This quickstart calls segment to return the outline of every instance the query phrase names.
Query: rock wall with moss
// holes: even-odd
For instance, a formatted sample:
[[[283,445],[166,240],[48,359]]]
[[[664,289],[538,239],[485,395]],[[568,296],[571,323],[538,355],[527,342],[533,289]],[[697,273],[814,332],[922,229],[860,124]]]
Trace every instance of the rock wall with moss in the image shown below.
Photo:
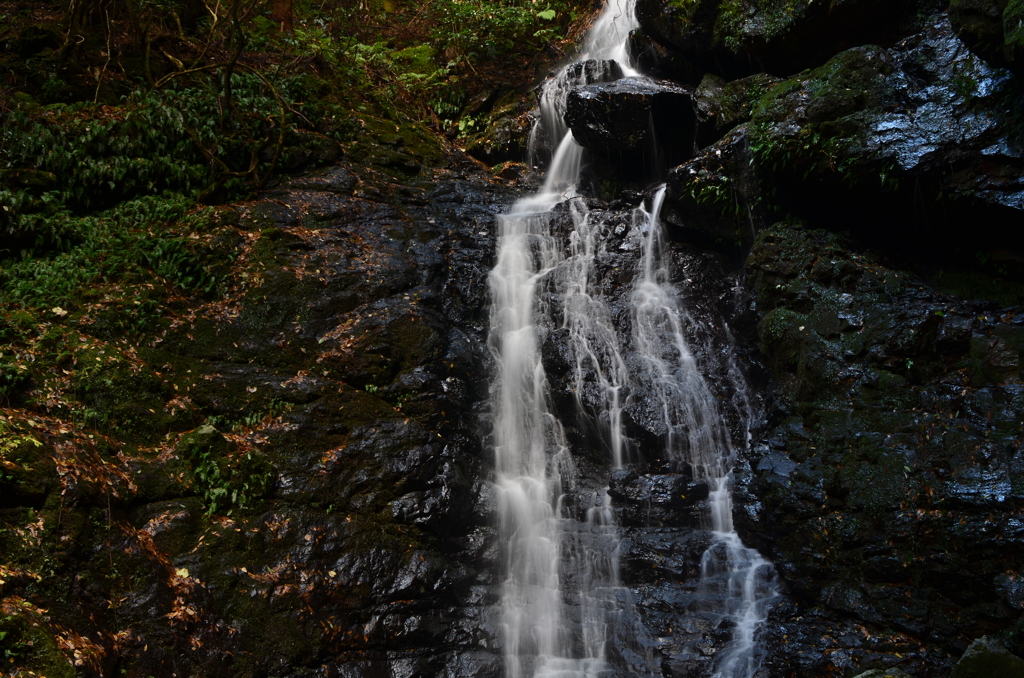
[[[759,394],[762,419],[734,475],[739,534],[773,560],[786,594],[774,605],[764,632],[763,675],[783,676],[946,675],[965,675],[990,650],[1017,668],[1024,651],[1024,602],[1020,589],[1022,482],[1021,332],[1024,322],[1024,245],[1019,230],[1024,216],[1024,94],[1013,44],[1017,22],[1013,3],[637,1],[639,28],[629,40],[641,69],[661,79],[643,85],[667,94],[684,88],[690,100],[677,99],[675,120],[693,130],[684,160],[653,171],[609,160],[605,142],[591,141],[586,132],[616,124],[604,111],[629,106],[658,125],[653,107],[631,104],[624,84],[580,87],[577,107],[567,121],[590,152],[588,182],[607,201],[641,193],[652,180],[667,183],[664,219],[682,263],[696,250],[715,264],[729,289],[714,288],[680,262],[677,281],[718,299],[720,322],[731,327],[744,372]],[[645,533],[629,545],[627,562],[659,571],[656,580],[634,568],[626,575],[651,611],[654,636],[677,640],[660,646],[664,675],[702,675],[719,643],[714,629],[683,637],[659,617],[675,607],[663,581],[685,581],[699,554],[679,529],[688,519],[676,514],[658,537]],[[642,503],[636,489],[615,494],[627,526]],[[654,484],[670,482],[671,473],[648,466],[633,476]],[[647,145],[624,140],[626,152],[651,153]],[[613,103],[587,106],[598,94]]]
[[[0,5],[6,65],[0,179],[0,663],[15,676],[496,676],[502,673],[487,429],[486,277],[494,244],[494,215],[510,205],[526,167],[534,86],[591,6],[484,3],[332,7],[320,18],[298,3],[291,33],[259,2],[203,20],[190,4],[65,15],[70,5]],[[575,97],[570,124],[591,131],[586,181],[596,194],[589,207],[622,228],[620,246],[600,265],[605,292],[622,297],[635,256],[628,215],[653,180],[665,180],[674,277],[691,307],[715,394],[732,398],[721,356],[730,351],[751,385],[755,430],[735,473],[737,527],[775,565],[782,587],[762,636],[763,676],[919,676],[1019,675],[1024,646],[1023,528],[1024,174],[1019,2],[639,0],[631,48],[638,65],[662,82],[601,83]],[[704,676],[730,635],[689,610],[705,544],[697,530],[704,487],[653,454],[613,474],[580,425],[566,432],[581,456],[583,482],[609,487],[623,529],[623,575],[640,604],[649,657],[621,667],[656,667],[662,676]],[[566,364],[553,327],[543,353],[560,409],[578,406],[564,386]],[[637,450],[655,439],[639,394],[626,418]],[[643,115],[672,146],[650,163]]]

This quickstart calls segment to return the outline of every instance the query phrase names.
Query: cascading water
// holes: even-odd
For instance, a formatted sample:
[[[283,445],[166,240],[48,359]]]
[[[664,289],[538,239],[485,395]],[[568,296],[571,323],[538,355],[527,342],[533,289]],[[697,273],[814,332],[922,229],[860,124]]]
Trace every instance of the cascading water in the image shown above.
[[[518,201],[509,214],[500,216],[497,261],[490,277],[492,304],[489,341],[498,367],[491,398],[500,537],[504,564],[501,610],[506,675],[510,678],[545,677],[580,678],[610,675],[609,646],[613,644],[619,672],[652,674],[629,591],[619,584],[619,536],[606,490],[581,490],[564,430],[551,405],[538,336],[555,323],[565,332],[575,360],[573,386],[578,399],[586,388],[615,467],[627,461],[622,415],[628,388],[646,388],[661,406],[669,453],[692,463],[695,478],[709,482],[712,543],[702,562],[701,605],[736,624],[733,640],[716,661],[716,674],[725,678],[751,678],[757,667],[754,634],[763,617],[763,600],[773,592],[762,584],[767,563],[740,542],[732,527],[729,482],[733,453],[726,429],[683,337],[684,322],[662,263],[658,212],[663,191],[658,193],[650,212],[637,210],[645,236],[643,263],[633,296],[632,337],[620,336],[606,303],[593,290],[594,262],[604,246],[605,225],[595,221],[576,191],[583,151],[563,121],[566,97],[573,87],[635,74],[626,55],[626,37],[636,26],[632,0],[610,1],[592,28],[582,57],[548,82],[541,97],[541,117],[530,146],[545,138],[554,151],[545,181],[536,195]],[[572,224],[568,252],[552,229],[554,207],[567,201]],[[628,338],[643,365],[632,378],[622,353]],[[550,290],[560,301],[560,319],[548,300]]]
[[[647,388],[663,412],[668,457],[688,460],[696,480],[709,484],[709,526],[713,541],[702,557],[700,592],[696,610],[735,623],[732,641],[716,656],[714,678],[753,678],[761,662],[754,636],[766,617],[765,603],[776,595],[773,567],[755,550],[745,547],[735,531],[732,518],[731,471],[735,457],[733,445],[714,398],[684,338],[684,328],[689,322],[675,296],[663,256],[664,244],[658,219],[665,188],[656,191],[650,212],[643,212],[644,246],[640,278],[633,293],[633,339],[643,365],[638,387]],[[733,365],[729,371],[737,398],[747,401],[744,384]],[[745,401],[740,412],[750,410]]]
[[[582,153],[562,119],[566,95],[572,87],[606,77],[596,69],[568,67],[545,87],[541,103],[542,123],[537,129],[548,136],[555,151],[543,186],[536,195],[517,202],[510,214],[499,217],[498,259],[490,278],[492,300],[490,339],[499,370],[493,391],[494,437],[500,521],[499,532],[506,554],[502,604],[506,673],[511,678],[526,676],[595,676],[606,670],[605,649],[608,630],[620,608],[614,523],[610,520],[607,497],[594,497],[585,522],[568,531],[561,501],[565,489],[574,482],[574,468],[561,425],[551,413],[537,339],[536,317],[548,315],[535,294],[544,277],[560,262],[562,248],[550,234],[550,209],[574,194]],[[610,3],[590,33],[587,56],[596,59],[623,58],[626,35],[636,26],[631,9],[623,13]],[[586,332],[578,326],[586,316],[586,266],[581,259],[574,299],[568,311],[578,337]],[[566,571],[580,578],[574,594],[579,597],[580,620],[568,618],[560,572]]]

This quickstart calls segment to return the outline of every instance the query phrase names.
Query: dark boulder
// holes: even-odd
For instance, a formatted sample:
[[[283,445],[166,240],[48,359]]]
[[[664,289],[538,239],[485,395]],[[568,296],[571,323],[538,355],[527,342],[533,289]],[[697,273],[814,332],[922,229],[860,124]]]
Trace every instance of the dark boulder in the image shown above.
[[[965,47],[942,16],[892,49],[869,45],[843,51],[821,67],[772,85],[767,77],[756,87],[739,88],[726,116],[726,84],[717,97],[714,87],[702,86],[698,103],[707,118],[742,120],[748,116],[749,148],[764,184],[773,190],[761,200],[781,214],[790,213],[828,222],[903,247],[915,248],[922,234],[913,226],[926,218],[942,237],[930,239],[930,246],[939,247],[943,241],[953,242],[957,225],[966,219],[986,225],[974,233],[981,248],[1020,247],[1019,239],[1006,240],[1005,235],[1024,208],[1024,155],[1015,130],[1020,95],[1010,72],[991,67]],[[698,203],[703,186],[697,183],[689,193]],[[923,214],[938,201],[942,200],[942,209]]]
[[[570,93],[566,106],[565,119],[578,143],[585,147],[607,154],[662,154],[666,163],[675,164],[693,155],[696,117],[691,92],[670,82],[634,77],[628,77],[608,83],[598,83],[575,88]]]
[[[670,226],[675,234],[717,249],[733,249],[751,245],[756,230],[763,224],[759,196],[762,189],[757,169],[754,165],[748,129],[743,125],[729,132],[723,139],[700,151],[696,157],[670,170],[666,180],[666,201],[662,216],[663,221]]]
[[[699,82],[705,71],[676,48],[657,41],[640,28],[631,31],[627,44],[628,51],[636,67],[644,73],[654,77],[671,79],[692,85]]]

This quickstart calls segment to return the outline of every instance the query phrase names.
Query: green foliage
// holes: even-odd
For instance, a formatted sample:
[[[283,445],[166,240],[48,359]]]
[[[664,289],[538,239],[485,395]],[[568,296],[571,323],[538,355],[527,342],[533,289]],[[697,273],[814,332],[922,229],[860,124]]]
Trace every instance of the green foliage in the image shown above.
[[[178,454],[185,458],[191,466],[196,488],[206,502],[208,515],[220,511],[249,508],[269,491],[275,474],[273,467],[265,457],[251,450],[239,453],[233,452],[229,443],[212,425],[207,424],[184,436],[178,446]]]
[[[20,434],[11,426],[4,422],[0,422],[0,465],[7,460],[7,456],[14,452],[19,448],[24,445],[35,447],[42,447],[42,443],[30,435]]]
[[[102,283],[141,283],[156,274],[183,290],[208,293],[213,291],[217,281],[198,247],[191,241],[169,229],[167,224],[184,216],[193,202],[183,196],[158,197],[148,196],[127,201],[109,210],[86,216],[75,216],[64,210],[43,223],[63,235],[51,256],[33,258],[25,254],[19,259],[7,262],[0,270],[0,299],[40,307],[83,303],[96,293],[96,286]]]
[[[191,212],[198,197],[217,188],[222,197],[241,196],[249,189],[245,181],[271,169],[258,154],[277,140],[282,122],[278,95],[295,110],[317,84],[305,76],[281,78],[275,89],[254,73],[237,73],[233,79],[232,115],[221,120],[221,104],[213,79],[199,79],[189,87],[134,93],[116,107],[81,104],[40,107],[29,102],[17,102],[3,119],[0,134],[0,170],[6,180],[0,187],[0,299],[32,306],[84,303],[100,284],[143,283],[157,277],[184,291],[211,294],[218,283],[212,269],[215,259],[191,238],[200,221],[193,217],[173,226]],[[310,114],[324,113],[323,107],[309,106]]]
[[[18,634],[9,629],[2,628],[8,625],[15,621],[14,617],[6,615],[0,619],[0,648],[2,648],[2,655],[0,658],[6,663],[21,659],[25,654],[28,647],[25,642],[18,638]]]
[[[29,373],[13,365],[5,363],[0,357],[0,405],[9,403],[13,396],[26,387],[31,380]],[[0,435],[3,435],[3,426],[0,424]],[[4,443],[0,442],[0,452],[2,452]]]
[[[453,61],[468,59],[472,61],[506,58],[511,54],[537,49],[543,42],[558,39],[558,26],[546,25],[560,14],[568,15],[568,6],[561,3],[538,12],[535,5],[511,1],[467,0],[442,1],[433,4],[437,22],[430,37],[440,53],[445,53]]]
[[[244,172],[252,162],[254,153],[269,144],[272,130],[281,124],[279,106],[265,82],[255,74],[239,73],[232,78],[232,115],[222,121],[220,96],[211,79],[193,87],[132,93],[117,107],[77,104],[40,107],[29,104],[16,105],[4,119],[0,140],[0,166],[20,180],[22,187],[0,191],[0,232],[19,237],[48,230],[47,237],[60,237],[48,223],[63,212],[78,214],[110,208],[120,202],[144,196],[182,196],[194,198],[221,173]],[[284,96],[302,97],[308,83],[294,77],[280,84]]]
[[[207,504],[207,513],[212,515],[219,511],[248,508],[257,500],[265,495],[269,488],[273,478],[272,466],[263,458],[252,452],[245,452],[237,461],[234,467],[229,466],[224,459],[215,456],[207,450],[199,452],[192,460],[194,476]]]

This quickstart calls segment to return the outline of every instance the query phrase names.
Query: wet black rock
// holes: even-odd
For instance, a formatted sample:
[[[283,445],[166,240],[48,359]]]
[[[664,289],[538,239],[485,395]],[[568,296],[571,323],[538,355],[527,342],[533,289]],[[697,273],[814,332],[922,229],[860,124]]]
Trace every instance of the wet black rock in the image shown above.
[[[585,147],[609,154],[620,152],[641,153],[664,153],[668,163],[679,162],[693,154],[693,132],[695,117],[691,93],[683,88],[668,82],[634,77],[628,77],[605,83],[591,84],[571,90],[566,106],[565,119],[577,141]]]
[[[709,497],[709,487],[705,481],[694,481],[689,474],[660,473],[637,475],[633,470],[619,470],[612,473],[608,491],[612,498],[624,507],[620,514],[622,525],[634,525],[685,524],[692,521],[701,512],[691,510]],[[682,513],[691,509],[687,515]]]
[[[708,247],[729,250],[739,250],[752,244],[754,234],[763,223],[764,218],[760,197],[763,187],[750,145],[750,133],[745,124],[730,131],[720,140],[698,152],[694,158],[670,170],[666,179],[666,203],[662,218],[675,234]]]
[[[751,290],[760,315],[759,340],[785,401],[784,420],[766,436],[754,465],[758,497],[774,508],[766,517],[776,538],[772,557],[799,602],[914,637],[932,652],[958,654],[975,638],[998,628],[1009,633],[1021,619],[1021,608],[1006,604],[1011,593],[998,577],[1024,555],[1024,534],[1017,518],[1024,496],[1013,477],[1019,443],[1017,423],[1024,412],[1014,348],[1014,313],[973,305],[932,290],[908,273],[892,269],[833,234],[778,225],[761,232],[748,260]],[[965,331],[976,338],[973,344],[955,338]]]

